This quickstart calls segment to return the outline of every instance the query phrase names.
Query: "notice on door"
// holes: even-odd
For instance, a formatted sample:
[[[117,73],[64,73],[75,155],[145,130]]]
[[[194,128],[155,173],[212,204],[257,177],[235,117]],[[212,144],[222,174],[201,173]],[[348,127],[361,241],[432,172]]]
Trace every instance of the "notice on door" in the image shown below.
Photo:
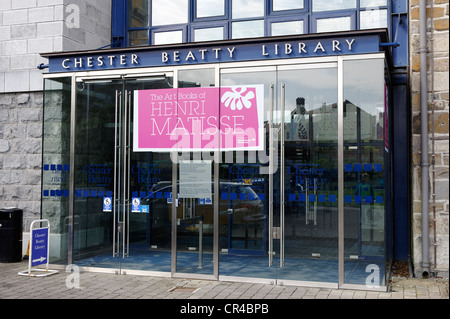
[[[180,169],[180,173],[179,198],[212,198],[212,190],[211,169],[212,161],[183,161],[179,165]]]
[[[134,92],[134,125],[133,152],[144,151],[162,152],[173,151],[211,151],[219,149],[226,150],[264,150],[264,85],[246,85],[244,86],[214,87],[200,87],[146,90],[138,90]]]

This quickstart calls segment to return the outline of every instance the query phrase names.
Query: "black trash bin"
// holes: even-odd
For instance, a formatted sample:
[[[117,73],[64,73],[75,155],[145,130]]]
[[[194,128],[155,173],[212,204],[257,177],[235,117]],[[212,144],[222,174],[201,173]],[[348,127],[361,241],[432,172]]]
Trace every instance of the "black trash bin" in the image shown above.
[[[22,236],[23,214],[23,210],[16,208],[2,208],[0,211],[0,262],[6,263],[7,262],[18,262],[22,260]]]

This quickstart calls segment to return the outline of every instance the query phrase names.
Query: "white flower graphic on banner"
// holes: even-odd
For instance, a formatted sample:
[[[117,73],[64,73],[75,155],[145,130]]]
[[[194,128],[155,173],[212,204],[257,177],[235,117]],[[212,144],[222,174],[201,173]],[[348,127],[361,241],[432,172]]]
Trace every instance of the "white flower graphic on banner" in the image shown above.
[[[223,94],[221,98],[221,102],[225,104],[226,107],[230,107],[231,110],[241,110],[245,106],[248,110],[252,105],[251,101],[255,96],[254,91],[247,91],[247,87],[234,87],[230,89],[233,91],[228,91]]]

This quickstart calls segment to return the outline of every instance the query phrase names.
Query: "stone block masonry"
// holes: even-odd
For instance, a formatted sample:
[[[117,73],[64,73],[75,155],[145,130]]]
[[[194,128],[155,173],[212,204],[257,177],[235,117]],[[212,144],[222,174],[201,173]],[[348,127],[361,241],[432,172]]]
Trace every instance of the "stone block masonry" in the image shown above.
[[[429,143],[429,161],[431,166],[429,170],[430,192],[427,199],[429,203],[430,222],[429,226],[431,270],[436,268],[438,276],[448,276],[449,266],[449,5],[448,0],[433,0],[433,10],[431,10],[431,1],[427,1],[427,7],[428,71],[428,111]],[[412,199],[412,252],[415,274],[420,277],[422,273],[421,267],[422,249],[421,202],[423,198],[421,191],[421,151],[420,95],[419,11],[419,0],[411,0],[410,5],[410,44],[411,112],[411,153]],[[432,153],[433,145],[435,150],[434,157]],[[434,106],[434,116],[431,115]],[[435,210],[436,220],[433,220]],[[434,248],[436,242],[436,255]],[[436,256],[436,264],[433,263]],[[432,133],[434,129],[434,140]]]
[[[30,222],[40,218],[42,143],[43,92],[29,92],[25,93],[0,93],[0,208],[9,207],[17,207],[24,210],[24,230],[29,229]]]

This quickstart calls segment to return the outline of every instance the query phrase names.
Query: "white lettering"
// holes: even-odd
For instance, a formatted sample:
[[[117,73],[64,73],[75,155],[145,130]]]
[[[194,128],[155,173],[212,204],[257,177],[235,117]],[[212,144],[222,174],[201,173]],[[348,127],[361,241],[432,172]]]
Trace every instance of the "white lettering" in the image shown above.
[[[299,54],[306,53],[307,53],[305,49],[306,45],[305,43],[299,43]]]
[[[346,41],[349,47],[350,52],[352,50],[352,46],[355,40],[356,39],[352,39],[350,43],[347,39]]]
[[[322,52],[325,52],[325,50],[322,45],[321,42],[318,42],[314,51],[315,54],[319,48]]]
[[[292,45],[288,43],[286,43],[285,46],[285,54],[288,55],[292,53]]]
[[[235,49],[235,47],[233,47],[230,51],[230,48],[227,48],[229,52],[230,56],[230,58],[233,58],[233,53]]]
[[[131,55],[132,63],[133,64],[138,64],[137,58],[139,57],[135,54],[133,54]]]
[[[120,55],[120,64],[122,65],[126,65],[126,55]]]
[[[264,56],[268,56],[269,55],[266,51],[266,46],[264,45],[262,45],[262,55]]]
[[[70,67],[66,65],[67,64],[65,63],[70,61],[70,59],[67,59],[63,60],[62,64],[63,68],[67,69],[71,68]]]
[[[113,60],[117,57],[115,56],[108,56],[108,57],[110,61],[110,65],[112,66],[113,64]]]
[[[93,60],[92,62],[93,58],[92,57],[88,57],[87,60],[87,66],[89,67],[93,67]]]
[[[219,57],[219,51],[223,50],[220,48],[214,48],[213,51],[215,51],[216,54],[215,55],[217,60]]]
[[[168,61],[168,53],[166,52],[162,52],[162,62],[165,63]]]
[[[200,49],[199,51],[201,52],[202,56],[202,60],[205,60],[205,53],[209,51],[206,49]]]
[[[104,62],[103,63],[103,58],[104,57],[100,56],[97,58],[98,64],[98,66],[103,66]]]
[[[75,68],[80,67],[80,69],[83,65],[82,64],[82,58],[78,58],[77,60],[77,57],[74,61],[74,64]]]
[[[179,52],[180,51],[174,51],[174,55],[173,59],[175,62],[179,62],[180,61]]]
[[[188,59],[192,59],[194,62],[196,59],[193,53],[191,52],[193,51],[189,51],[189,52],[186,58],[185,57],[185,61],[188,61]]]
[[[333,52],[337,50],[340,51],[342,50],[339,48],[340,42],[336,40],[333,40],[333,50],[332,50]]]

